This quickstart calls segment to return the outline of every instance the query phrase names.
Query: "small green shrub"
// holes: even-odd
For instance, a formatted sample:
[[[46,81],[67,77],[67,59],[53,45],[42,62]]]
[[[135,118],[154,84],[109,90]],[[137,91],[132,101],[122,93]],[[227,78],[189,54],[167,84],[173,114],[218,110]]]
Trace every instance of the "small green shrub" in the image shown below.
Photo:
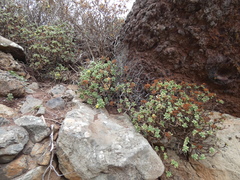
[[[123,110],[123,104],[127,105],[127,107],[134,106],[135,104],[129,102],[126,95],[132,93],[132,89],[133,83],[122,83],[121,76],[119,72],[116,64],[116,60],[111,61],[107,58],[102,57],[98,61],[94,62],[94,61],[89,63],[88,68],[86,68],[81,71],[79,84],[80,86],[80,97],[85,100],[89,104],[93,105],[97,108],[102,108],[109,105],[118,107],[118,110],[121,111]]]
[[[87,68],[82,71],[80,75],[80,97],[85,100],[86,100],[88,104],[94,105],[97,108],[102,108],[106,106],[109,102],[109,99],[115,95],[115,90],[117,73],[116,70],[116,65],[114,64],[110,61],[104,62],[107,60],[105,59],[100,59],[99,61],[95,62],[94,61],[89,63],[88,68]]]
[[[213,110],[212,104],[223,103],[223,101],[216,99],[216,94],[210,92],[204,85],[198,86],[195,84],[187,83],[183,82],[179,84],[173,81],[164,81],[156,80],[151,84],[145,84],[144,87],[149,95],[146,99],[142,100],[142,104],[139,109],[131,114],[133,123],[137,130],[147,138],[148,140],[162,156],[166,164],[167,162],[171,165],[176,168],[178,167],[178,162],[172,159],[170,160],[167,154],[167,149],[173,149],[179,154],[187,157],[191,156],[195,160],[200,160],[205,159],[205,155],[213,154],[215,151],[211,144],[206,143],[205,140],[210,136],[212,136],[217,129],[216,125],[217,121],[210,121],[206,109]],[[171,175],[170,171],[166,171],[166,177]]]
[[[30,66],[40,73],[45,77],[54,79],[59,80],[68,80],[66,75],[69,71],[69,64],[74,64],[76,56],[74,52],[75,46],[73,42],[73,32],[68,28],[66,24],[60,24],[58,25],[40,26],[36,28],[36,29],[31,36],[33,43],[29,47],[30,52],[31,50],[30,57]]]
[[[8,93],[7,95],[7,99],[8,101],[12,101],[14,98],[13,94],[12,93]]]
[[[154,84],[146,84],[145,88],[149,95],[148,99],[144,100],[145,101],[139,108],[139,110],[132,114],[133,119],[133,123],[138,131],[145,135],[146,138],[151,142],[157,142],[158,145],[166,147],[171,145],[172,149],[175,142],[175,148],[182,154],[192,154],[193,159],[202,159],[204,155],[202,155],[202,150],[204,146],[203,142],[208,136],[212,135],[215,129],[215,122],[210,122],[205,110],[210,102],[215,99],[216,94],[210,93],[208,89],[203,86],[205,85],[198,86],[194,84],[186,83],[177,84],[173,81],[161,81],[155,80]],[[158,139],[165,139],[160,144]]]
[[[8,5],[3,4],[2,3],[3,7],[0,7],[0,19],[1,17],[0,26],[0,32],[1,36],[11,39],[17,43],[19,42],[15,35],[16,35],[16,31],[18,31],[22,28],[24,28],[27,23],[25,18],[17,13],[15,12],[19,12],[22,10],[18,6],[11,2],[11,3],[6,4]]]

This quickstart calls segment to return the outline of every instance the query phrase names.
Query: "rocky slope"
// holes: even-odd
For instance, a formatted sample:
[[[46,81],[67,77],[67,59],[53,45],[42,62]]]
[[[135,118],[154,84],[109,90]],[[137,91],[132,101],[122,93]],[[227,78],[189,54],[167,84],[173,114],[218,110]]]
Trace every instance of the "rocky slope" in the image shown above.
[[[54,84],[47,82],[41,83],[33,81],[29,75],[19,63],[13,59],[12,55],[0,51],[0,63],[2,63],[0,74],[0,171],[0,180],[42,180],[40,179],[62,180],[66,179],[75,180],[105,180],[112,179],[121,180],[126,179],[147,180],[166,179],[165,174],[162,175],[164,166],[160,158],[143,137],[135,131],[127,116],[123,114],[111,115],[104,109],[96,110],[81,102],[77,94],[78,87],[74,85],[58,84]],[[209,139],[210,142],[215,142],[216,154],[206,160],[200,162],[192,161],[191,159],[187,161],[177,156],[174,151],[169,151],[170,158],[178,159],[179,163],[179,168],[177,169],[170,167],[174,175],[171,179],[212,180],[231,180],[240,179],[240,173],[236,170],[240,169],[240,156],[239,152],[240,144],[240,127],[239,118],[228,115],[213,112],[211,119],[222,118],[226,119],[222,124],[222,130],[219,131],[214,139]]]

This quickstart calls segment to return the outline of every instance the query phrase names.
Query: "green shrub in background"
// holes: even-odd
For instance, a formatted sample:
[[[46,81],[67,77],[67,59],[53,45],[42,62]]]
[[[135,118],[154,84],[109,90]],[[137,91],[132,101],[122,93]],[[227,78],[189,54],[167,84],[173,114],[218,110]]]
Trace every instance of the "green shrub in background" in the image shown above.
[[[111,61],[107,58],[102,57],[96,61],[90,62],[87,68],[83,68],[80,75],[80,79],[79,83],[80,87],[80,97],[85,100],[89,104],[93,105],[97,108],[103,108],[109,105],[118,107],[118,110],[121,111],[123,110],[123,104],[127,105],[128,109],[129,108],[136,105],[128,101],[127,95],[129,95],[132,93],[132,89],[133,83],[126,82],[124,83],[121,81],[123,80],[116,64],[116,60]]]
[[[0,20],[1,18],[0,25],[0,35],[11,40],[24,47],[26,47],[28,46],[24,44],[28,44],[28,39],[30,40],[29,36],[32,32],[32,30],[27,21],[24,15],[23,15],[21,7],[15,4],[10,2],[6,5],[1,7],[0,10]]]
[[[73,33],[70,28],[68,28],[67,24],[61,24],[57,25],[49,25],[47,26],[43,25],[36,28],[34,32],[30,36],[33,43],[28,47],[32,53],[30,55],[30,66],[41,73],[42,75],[51,77],[58,80],[67,80],[66,74],[69,68],[68,64],[73,64],[76,58],[75,51],[75,45],[73,41]]]
[[[73,41],[73,37],[74,33],[71,28],[71,27],[64,23],[59,22],[57,25],[44,25],[38,26],[34,23],[30,24],[25,17],[22,7],[15,4],[10,3],[0,9],[0,20],[1,18],[0,27],[0,31],[1,35],[15,42],[24,47],[27,57],[28,66],[32,67],[37,76],[38,79],[50,78],[52,79],[66,81],[70,77],[68,77],[70,70],[70,65],[75,63],[76,59],[76,46]]]
[[[103,1],[87,0],[71,0],[67,1],[63,0],[54,1],[24,0],[9,0],[7,1],[0,1],[0,34],[5,37],[21,45],[25,50],[29,64],[33,69],[38,79],[51,78],[57,80],[61,80],[65,81],[69,78],[70,70],[75,71],[77,65],[84,64],[87,58],[96,59],[103,56],[113,57],[114,42],[124,21],[123,15],[127,10],[125,4],[128,0],[113,2],[110,0]]]
[[[207,110],[214,110],[213,105],[224,102],[216,99],[216,94],[212,93],[203,85],[199,85],[184,82],[178,83],[171,81],[155,80],[150,84],[145,84],[143,88],[145,92],[138,92],[134,89],[136,84],[119,73],[120,71],[116,65],[116,60],[112,61],[102,59],[95,62],[91,62],[88,67],[82,70],[79,83],[80,85],[80,97],[90,104],[98,108],[102,108],[109,105],[115,105],[119,112],[126,112],[130,115],[133,124],[140,133],[144,135],[149,142],[167,163],[177,168],[179,163],[173,159],[168,158],[167,149],[174,149],[178,154],[198,160],[205,159],[205,155],[214,153],[214,148],[205,142],[207,138],[213,135],[218,128],[215,121],[211,121],[208,117]],[[142,95],[141,105],[133,99],[133,93],[138,93]],[[165,175],[171,177],[171,172],[167,170]]]

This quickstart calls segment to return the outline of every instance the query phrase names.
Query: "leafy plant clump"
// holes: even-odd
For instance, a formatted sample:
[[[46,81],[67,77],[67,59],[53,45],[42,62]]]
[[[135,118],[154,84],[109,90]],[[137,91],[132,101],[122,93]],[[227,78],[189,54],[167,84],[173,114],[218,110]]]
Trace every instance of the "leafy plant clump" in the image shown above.
[[[50,77],[57,80],[67,80],[66,74],[69,69],[68,64],[74,63],[75,57],[75,52],[74,54],[75,45],[73,42],[73,32],[68,28],[67,24],[61,24],[57,25],[51,25],[46,26],[44,25],[37,27],[32,35],[29,35],[33,41],[29,48],[31,52],[30,62],[30,66],[32,67],[43,75],[46,74]]]
[[[133,83],[126,82],[126,83],[120,82],[122,81],[120,72],[117,67],[116,60],[111,61],[107,58],[102,57],[97,61],[93,61],[89,63],[88,67],[81,71],[79,84],[80,88],[80,97],[85,100],[89,104],[93,105],[97,108],[103,108],[106,106],[117,106],[120,113],[123,109],[123,105],[127,105],[126,107],[136,106],[134,103],[130,103],[126,95],[130,95],[132,92]]]
[[[0,8],[0,16],[1,20],[0,27],[0,32],[4,37],[8,38],[22,46],[26,52],[28,65],[33,68],[33,70],[36,74],[39,79],[45,78],[49,78],[57,80],[67,80],[67,75],[69,72],[69,64],[73,64],[76,58],[75,50],[76,46],[73,40],[74,33],[71,28],[68,24],[59,22],[55,24],[49,25],[38,25],[32,22],[29,22],[25,13],[29,11],[24,11],[22,4],[13,3],[13,1],[9,1]]]
[[[209,104],[214,104],[213,100],[218,102],[215,103],[223,103],[222,101],[216,99],[216,94],[210,92],[204,85],[198,86],[195,84],[187,83],[183,82],[179,84],[173,81],[162,81],[156,80],[151,84],[146,84],[145,88],[149,95],[147,99],[143,100],[143,104],[138,108],[140,109],[132,114],[132,121],[138,131],[142,133],[155,147],[156,151],[161,149],[164,153],[166,148],[174,149],[180,154],[188,156],[190,155],[194,160],[200,160],[205,158],[205,154],[212,153],[213,149],[210,145],[205,143],[204,140],[208,137],[212,135],[217,128],[216,122],[210,120],[206,112],[206,108],[212,110]],[[167,159],[167,155],[163,158]]]
[[[8,93],[7,95],[7,99],[8,101],[12,101],[14,98],[13,94],[12,93]]]

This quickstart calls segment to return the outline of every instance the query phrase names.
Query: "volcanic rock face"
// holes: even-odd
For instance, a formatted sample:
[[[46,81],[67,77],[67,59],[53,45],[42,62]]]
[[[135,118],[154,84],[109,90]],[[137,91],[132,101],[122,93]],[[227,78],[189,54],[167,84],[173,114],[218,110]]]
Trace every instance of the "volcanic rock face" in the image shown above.
[[[133,66],[138,73],[142,68],[144,76],[149,79],[160,78],[167,78],[182,81],[201,83],[206,83],[209,88],[220,96],[226,102],[222,110],[228,113],[240,116],[239,110],[240,108],[239,90],[240,84],[240,50],[239,46],[240,42],[240,1],[232,0],[182,0],[178,1],[172,0],[136,0],[132,10],[129,14],[120,35],[116,49],[117,51],[117,57],[121,62],[121,66]]]

